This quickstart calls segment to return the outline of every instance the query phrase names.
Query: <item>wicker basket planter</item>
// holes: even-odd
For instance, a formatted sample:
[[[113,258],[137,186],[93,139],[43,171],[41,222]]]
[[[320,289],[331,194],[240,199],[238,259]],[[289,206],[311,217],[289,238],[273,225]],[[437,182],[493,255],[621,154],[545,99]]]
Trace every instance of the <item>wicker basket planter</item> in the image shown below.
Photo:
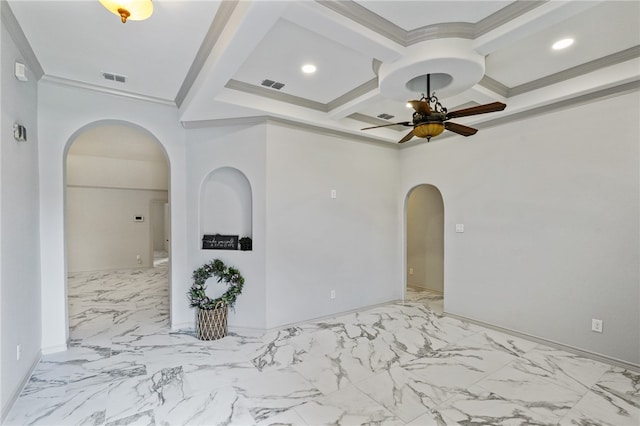
[[[214,340],[224,338],[227,334],[227,327],[228,307],[234,308],[237,296],[241,294],[244,283],[244,279],[236,267],[228,267],[219,259],[215,259],[194,270],[192,277],[193,283],[187,295],[190,301],[190,306],[196,308],[196,337],[201,340]],[[212,277],[216,277],[218,283],[222,282],[228,287],[225,293],[218,297],[213,299],[206,295],[207,280]]]
[[[196,335],[199,340],[215,340],[223,338],[227,335],[227,324],[228,308],[226,304],[222,303],[218,303],[214,309],[202,309],[198,308],[196,311]]]

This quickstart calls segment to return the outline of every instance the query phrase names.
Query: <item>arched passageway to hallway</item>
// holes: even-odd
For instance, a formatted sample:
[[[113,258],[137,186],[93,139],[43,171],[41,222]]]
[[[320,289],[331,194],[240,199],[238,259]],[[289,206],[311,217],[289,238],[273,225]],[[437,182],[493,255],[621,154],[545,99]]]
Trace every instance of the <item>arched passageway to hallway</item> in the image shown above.
[[[72,346],[90,342],[109,343],[116,336],[122,336],[144,329],[169,326],[169,220],[170,210],[168,192],[170,170],[166,153],[158,140],[144,129],[129,123],[109,121],[91,124],[77,131],[67,145],[64,159],[65,181],[65,258],[67,274],[67,308],[69,335]]]
[[[423,301],[441,313],[443,309],[444,287],[444,205],[442,196],[438,188],[429,184],[421,184],[411,189],[407,195],[405,207],[406,215],[406,290],[405,294],[407,299]]]

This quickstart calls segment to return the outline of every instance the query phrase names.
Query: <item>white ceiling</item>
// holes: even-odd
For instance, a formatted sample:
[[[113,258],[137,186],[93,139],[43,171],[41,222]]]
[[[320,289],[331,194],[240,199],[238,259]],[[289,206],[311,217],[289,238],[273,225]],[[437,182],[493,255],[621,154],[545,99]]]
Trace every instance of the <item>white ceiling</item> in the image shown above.
[[[551,1],[547,2],[473,1],[303,1],[186,1],[154,0],[154,14],[147,20],[122,23],[96,0],[72,1],[11,0],[7,1],[35,56],[31,72],[48,81],[81,86],[177,105],[182,123],[187,126],[214,125],[238,118],[258,116],[286,120],[393,143],[406,133],[406,128],[397,126],[361,132],[360,128],[376,123],[388,123],[375,117],[384,112],[395,116],[390,122],[410,120],[412,111],[394,97],[403,98],[406,88],[380,93],[390,69],[416,75],[438,72],[451,74],[462,89],[440,100],[448,109],[503,100],[508,105],[505,111],[458,120],[482,128],[482,122],[519,117],[542,106],[562,105],[591,96],[602,96],[624,90],[637,89],[640,78],[640,1]],[[575,39],[574,45],[562,52],[551,51],[550,44],[569,35]],[[104,80],[101,73],[105,71],[128,76],[125,84]],[[261,86],[265,78],[286,84],[280,91]],[[304,75],[299,68],[308,61],[319,68],[314,75]],[[484,76],[468,73],[470,60],[484,68]]]

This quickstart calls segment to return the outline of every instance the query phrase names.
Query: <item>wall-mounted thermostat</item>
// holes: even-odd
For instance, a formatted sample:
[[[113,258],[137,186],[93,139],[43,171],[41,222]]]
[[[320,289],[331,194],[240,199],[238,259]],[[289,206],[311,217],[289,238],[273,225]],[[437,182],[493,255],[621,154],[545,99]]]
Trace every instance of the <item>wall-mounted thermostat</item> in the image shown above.
[[[137,222],[143,222],[144,220],[144,216],[140,215],[136,215],[138,216],[134,216],[134,221]]]

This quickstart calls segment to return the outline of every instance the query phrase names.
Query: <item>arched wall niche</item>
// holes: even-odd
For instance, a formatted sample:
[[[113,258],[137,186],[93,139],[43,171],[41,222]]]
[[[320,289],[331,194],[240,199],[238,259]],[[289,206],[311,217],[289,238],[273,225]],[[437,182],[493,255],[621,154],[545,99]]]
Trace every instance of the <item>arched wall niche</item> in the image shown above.
[[[200,237],[206,234],[237,235],[241,238],[246,237],[253,238],[252,233],[253,210],[251,185],[245,174],[233,167],[221,167],[210,172],[203,181],[200,196]]]

